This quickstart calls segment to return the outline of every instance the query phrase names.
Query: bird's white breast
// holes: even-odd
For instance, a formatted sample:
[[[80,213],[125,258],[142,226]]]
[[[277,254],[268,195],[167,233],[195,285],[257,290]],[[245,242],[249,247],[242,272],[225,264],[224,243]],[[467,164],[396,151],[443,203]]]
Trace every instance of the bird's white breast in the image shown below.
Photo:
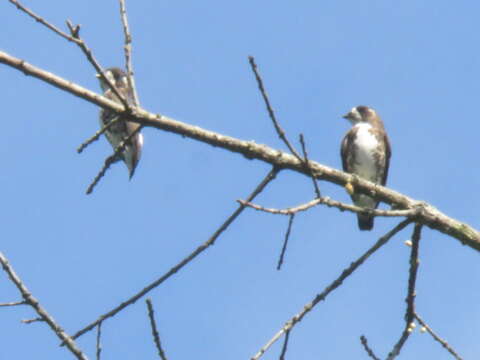
[[[355,157],[355,168],[354,172],[360,176],[371,181],[375,181],[377,168],[374,154],[379,144],[378,140],[369,130],[373,127],[369,124],[365,123],[361,123],[356,125],[357,130],[354,142],[354,147],[356,152]]]

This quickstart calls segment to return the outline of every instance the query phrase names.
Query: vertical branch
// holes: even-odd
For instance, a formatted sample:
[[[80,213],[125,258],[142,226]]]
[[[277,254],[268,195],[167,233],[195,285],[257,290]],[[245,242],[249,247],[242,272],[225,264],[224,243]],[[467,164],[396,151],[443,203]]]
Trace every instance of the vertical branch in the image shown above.
[[[125,0],[119,0],[120,8],[120,13],[123,26],[124,35],[125,41],[124,50],[126,67],[129,85],[132,90],[134,103],[137,108],[140,104],[135,84],[133,68],[131,59],[132,43],[132,39],[129,27],[126,8],[125,4]]]
[[[290,330],[286,332],[283,345],[282,348],[281,354],[280,355],[279,360],[285,360],[285,356],[287,351],[289,339],[290,334]]]
[[[148,314],[150,321],[152,331],[152,335],[160,357],[163,360],[168,360],[162,347],[156,323],[154,316],[154,312],[152,303],[150,298],[146,298],[146,302],[148,310]]]
[[[410,257],[410,267],[408,285],[408,291],[406,299],[407,307],[405,315],[405,326],[400,338],[392,350],[387,356],[387,360],[393,360],[399,355],[402,348],[414,328],[415,306],[415,290],[416,280],[419,262],[418,257],[419,242],[421,237],[422,224],[416,223],[414,229],[412,237],[412,247]]]
[[[97,325],[97,329],[96,346],[96,360],[100,360],[101,356],[101,351],[102,351],[100,339],[101,339],[101,327],[102,323],[101,322]]]

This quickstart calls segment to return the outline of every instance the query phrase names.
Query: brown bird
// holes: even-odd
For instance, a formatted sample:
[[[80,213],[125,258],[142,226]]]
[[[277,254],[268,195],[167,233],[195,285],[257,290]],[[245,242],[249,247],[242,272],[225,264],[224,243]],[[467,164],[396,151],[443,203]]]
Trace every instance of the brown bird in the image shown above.
[[[378,184],[385,185],[387,178],[391,153],[390,144],[381,119],[373,109],[366,106],[356,106],[342,118],[349,120],[353,126],[346,134],[341,145],[341,153],[343,169],[346,172],[357,175],[362,178]],[[372,197],[362,194],[358,194],[352,193],[351,197],[355,205],[362,207],[373,209],[377,208],[379,202]],[[374,217],[357,213],[359,230],[372,230],[374,222]]]
[[[129,171],[129,178],[133,176],[137,165],[140,159],[143,142],[143,135],[138,131],[128,142],[116,161],[120,160],[124,161]],[[120,120],[110,126],[105,134],[114,151],[122,141],[130,136],[133,132],[137,130],[140,125],[129,121]],[[111,83],[115,85],[119,92],[126,100],[129,104],[134,105],[133,92],[129,85],[126,73],[121,69],[113,67],[106,70],[104,73]],[[103,109],[100,112],[100,126],[102,127],[113,121],[117,118],[117,114],[109,110]],[[104,96],[116,102],[121,102],[105,81],[97,74],[101,87],[104,92]]]

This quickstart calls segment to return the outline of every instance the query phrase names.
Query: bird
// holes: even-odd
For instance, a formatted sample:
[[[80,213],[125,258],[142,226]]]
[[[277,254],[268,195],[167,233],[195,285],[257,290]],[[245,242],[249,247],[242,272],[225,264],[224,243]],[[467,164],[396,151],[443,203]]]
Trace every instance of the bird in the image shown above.
[[[134,174],[140,158],[143,145],[143,136],[138,129],[140,125],[130,121],[119,119],[116,123],[111,125],[105,132],[105,136],[115,151],[121,142],[129,137],[136,131],[138,132],[128,140],[124,149],[113,162],[123,160],[127,167],[129,172],[130,180]],[[104,75],[115,86],[118,91],[124,98],[128,104],[134,106],[134,100],[133,91],[129,84],[126,73],[122,69],[115,67],[105,69]],[[99,80],[104,96],[113,101],[120,103],[120,100],[100,74],[95,74]],[[117,120],[118,114],[108,109],[101,109],[99,116],[99,121],[102,128],[112,121]]]
[[[375,110],[367,106],[359,105],[351,109],[343,118],[349,120],[353,127],[346,133],[341,144],[341,154],[343,169],[346,172],[357,175],[362,178],[383,186],[386,184],[391,154],[391,149],[388,137],[381,119]],[[351,198],[355,205],[366,208],[375,209],[377,208],[379,201],[367,195],[351,192]],[[361,214],[357,214],[358,222],[358,226],[360,230],[372,230],[374,223],[374,217],[369,215]]]

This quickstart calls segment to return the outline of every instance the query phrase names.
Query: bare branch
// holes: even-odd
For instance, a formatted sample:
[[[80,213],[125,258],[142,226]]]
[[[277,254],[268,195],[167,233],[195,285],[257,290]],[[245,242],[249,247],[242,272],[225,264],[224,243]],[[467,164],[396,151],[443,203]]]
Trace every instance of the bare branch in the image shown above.
[[[207,241],[198,247],[190,254],[158,279],[113,309],[99,317],[98,319],[77,332],[71,337],[74,339],[93,329],[98,323],[114,316],[119,312],[128,306],[134,303],[180,270],[200,254],[215,243],[216,240],[243,211],[246,206],[240,205],[215,232]],[[273,168],[251,194],[248,199],[252,200],[265,189],[265,188],[275,177],[278,172],[277,168]]]
[[[35,318],[29,319],[24,319],[20,321],[24,324],[31,324],[37,322],[44,322],[45,320],[43,318],[39,317]]]
[[[284,260],[284,257],[286,250],[292,226],[295,215],[296,214],[291,214],[289,220],[287,231],[285,237],[284,242],[280,256],[277,266],[277,270],[280,270]]]
[[[377,357],[369,346],[366,338],[363,334],[360,338],[361,342],[365,350],[369,356],[371,358],[375,360],[379,360],[381,359]]]
[[[284,342],[282,348],[281,354],[280,355],[279,360],[285,360],[286,351],[287,351],[290,334],[290,330],[285,333],[285,335]]]
[[[412,243],[410,259],[410,266],[408,286],[408,293],[406,299],[407,307],[405,317],[405,327],[400,338],[392,350],[388,355],[387,360],[393,360],[399,355],[402,348],[414,328],[415,298],[415,286],[419,263],[418,256],[419,240],[420,242],[422,225],[417,223],[416,222],[412,237]]]
[[[299,138],[302,148],[303,156],[303,160],[312,180],[316,196],[316,198],[320,198],[321,196],[320,190],[311,167],[310,167],[308,158],[308,154],[307,152],[303,134],[300,134]]]
[[[152,331],[152,335],[159,355],[162,360],[168,360],[162,347],[156,323],[154,316],[154,311],[152,303],[150,298],[147,298],[146,301],[148,309],[148,314],[150,321]]]
[[[99,324],[98,322],[97,328],[96,347],[96,360],[100,360],[101,356],[101,353],[102,349],[100,339],[101,341],[101,330],[102,322],[100,322]]]
[[[21,4],[16,0],[8,0],[20,10],[33,18],[37,21],[65,39],[78,45],[87,58],[102,78],[109,86],[118,98],[127,111],[129,111],[130,107],[127,101],[104,74],[101,67],[94,57],[92,51],[87,46],[83,40],[79,37],[80,25],[73,26],[73,25],[68,19],[66,22],[71,34],[69,35],[59,29]]]
[[[32,295],[10,265],[4,254],[0,252],[0,263],[3,269],[7,274],[11,281],[15,285],[27,304],[33,308],[39,316],[41,320],[46,322],[61,341],[66,344],[67,348],[75,355],[77,359],[86,360],[88,359],[77,346],[74,341],[55,321],[40,304],[36,298]]]
[[[17,305],[28,305],[26,301],[17,301],[19,302],[2,303],[0,303],[0,307],[19,306]]]
[[[132,39],[131,34],[129,28],[126,8],[125,4],[125,0],[119,0],[120,8],[120,13],[123,26],[124,35],[125,41],[124,49],[125,59],[125,63],[127,71],[128,81],[129,85],[132,90],[133,94],[133,98],[135,106],[139,106],[140,105],[135,83],[133,68],[131,59],[132,43]]]
[[[72,36],[71,36],[64,32],[59,29],[52,24],[48,22],[41,17],[36,14],[32,11],[21,4],[16,0],[10,0],[8,1],[17,7],[17,8],[25,13],[34,19],[39,23],[40,23],[67,40],[71,42],[77,43],[79,40]]]
[[[277,120],[274,112],[263,84],[263,81],[259,73],[253,56],[249,56],[249,62],[256,79],[259,89],[263,98],[269,115],[272,121],[276,131],[281,140],[282,140],[290,151],[298,160],[302,160],[297,152],[288,140],[283,129],[280,126]]]
[[[93,190],[100,180],[105,174],[111,165],[111,164],[115,162],[119,155],[125,148],[126,144],[143,128],[140,126],[133,131],[133,132],[123,139],[121,143],[116,147],[113,154],[106,158],[104,164],[102,168],[92,182],[88,187],[85,194],[91,194]]]
[[[103,125],[101,129],[96,132],[92,137],[88,139],[80,145],[77,149],[77,153],[81,153],[88,146],[95,141],[97,141],[103,133],[109,129],[112,125],[120,121],[122,117],[118,116],[116,118],[111,121],[110,121],[105,125]]]
[[[412,209],[420,205],[423,207],[417,216],[416,221],[457,239],[463,244],[480,251],[480,232],[465,223],[449,217],[430,205],[408,197],[398,192],[360,178],[332,168],[310,160],[309,164],[316,179],[321,179],[342,186],[348,183],[355,183],[355,192],[366,194],[391,205],[394,209]],[[301,161],[294,156],[252,141],[245,141],[204,129],[175,120],[163,115],[151,113],[139,108],[134,108],[131,115],[125,114],[121,115],[128,117],[128,121],[135,122],[193,139],[240,154],[249,159],[256,159],[270,164],[280,169],[289,169],[310,176],[309,172]],[[108,99],[62,78],[31,65],[22,60],[0,51],[0,62],[75,95],[80,97],[101,107],[120,114],[126,110],[122,105]]]
[[[280,209],[268,208],[241,200],[237,200],[239,203],[252,208],[258,211],[269,212],[267,213],[282,215],[291,215],[303,211],[305,211],[313,207],[321,204],[340,209],[342,211],[348,211],[356,213],[386,217],[412,217],[417,216],[419,209],[397,210],[386,210],[365,208],[347,204],[331,199],[328,197],[322,197],[310,201],[310,202],[286,209]]]
[[[349,276],[361,265],[375,252],[384,245],[396,234],[412,222],[412,219],[406,219],[401,222],[386,234],[380,238],[377,242],[360,257],[349,265],[350,266],[344,270],[338,278],[325,288],[323,292],[315,296],[313,300],[305,305],[302,310],[288,321],[285,324],[259,351],[259,352],[252,357],[251,360],[258,360],[281,336],[292,329],[296,324],[302,320],[304,316],[312,310],[320,301],[324,300],[330,293],[341,285],[345,279]]]
[[[439,337],[423,319],[416,312],[415,311],[414,316],[417,320],[433,338],[438,342],[454,357],[458,360],[462,360],[462,359],[451,347],[446,341]]]

